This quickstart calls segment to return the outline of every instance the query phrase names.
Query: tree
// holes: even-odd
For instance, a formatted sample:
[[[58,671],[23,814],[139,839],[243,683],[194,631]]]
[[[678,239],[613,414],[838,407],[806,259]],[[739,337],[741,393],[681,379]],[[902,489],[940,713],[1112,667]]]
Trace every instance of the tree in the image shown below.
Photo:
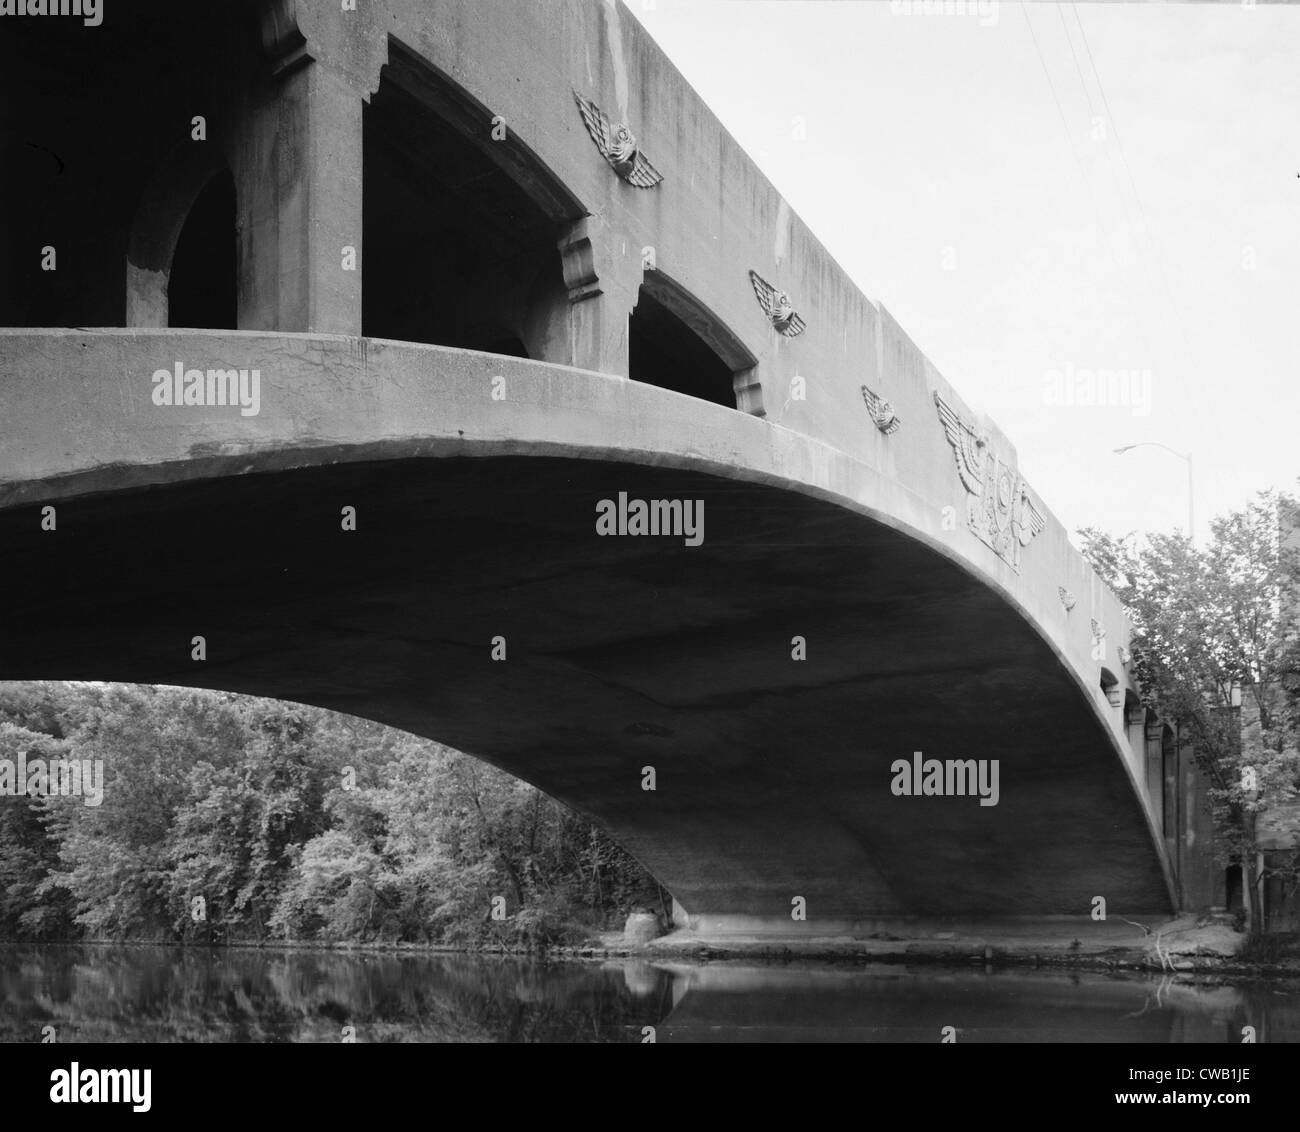
[[[1198,765],[1206,772],[1219,861],[1240,866],[1247,928],[1252,934],[1262,931],[1262,886],[1269,871],[1296,879],[1295,857],[1266,871],[1261,850],[1261,815],[1295,804],[1300,783],[1300,660],[1296,610],[1300,592],[1300,560],[1290,534],[1296,529],[1297,502],[1288,495],[1264,492],[1245,508],[1215,519],[1208,546],[1198,549],[1185,536],[1150,534],[1140,547],[1131,535],[1121,539],[1091,528],[1083,530],[1085,556],[1126,606],[1132,621],[1133,671],[1149,705],[1191,735]]]
[[[48,799],[19,794],[0,797],[0,936],[23,936],[40,939],[65,937],[72,930],[73,905],[66,892],[51,900],[42,899],[42,881],[58,863],[58,841],[48,832]],[[19,754],[48,762],[68,757],[68,743],[49,734],[0,720],[0,758],[16,764]]]
[[[283,928],[286,935],[308,936],[321,935],[329,939],[367,939],[374,921],[379,885],[380,860],[368,846],[359,845],[340,830],[330,830],[307,842],[296,862],[292,878],[285,888],[271,922],[272,928]]]
[[[25,753],[103,761],[104,804],[88,808],[77,797],[0,798],[0,935],[34,938],[81,934],[99,938],[178,938],[199,942],[267,937],[407,940],[536,946],[572,938],[653,900],[657,887],[641,867],[593,825],[526,783],[436,743],[373,722],[290,703],[185,689],[81,684],[0,684],[0,758]]]
[[[74,798],[44,798],[47,827],[58,846],[59,865],[41,881],[40,892],[52,900],[70,898],[76,909],[76,919],[92,936],[165,935],[182,922],[173,900],[175,876],[170,844],[175,816],[190,798],[190,772],[201,760],[222,768],[234,765],[241,755],[242,733],[236,698],[224,694],[127,685],[100,688],[65,685],[62,726],[71,756],[104,762],[104,804],[87,808]]]

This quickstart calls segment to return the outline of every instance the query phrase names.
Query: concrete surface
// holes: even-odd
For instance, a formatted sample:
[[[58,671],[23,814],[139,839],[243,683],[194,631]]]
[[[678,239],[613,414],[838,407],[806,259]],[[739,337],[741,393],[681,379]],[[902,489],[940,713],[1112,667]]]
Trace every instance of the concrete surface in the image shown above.
[[[22,92],[29,146],[10,147],[22,173],[0,183],[0,209],[32,221],[1,268],[0,368],[1,676],[118,679],[221,687],[317,703],[403,726],[499,764],[599,819],[648,865],[701,930],[849,932],[881,915],[1087,915],[1095,896],[1138,920],[1178,901],[1162,829],[1161,734],[1149,734],[1117,647],[1129,643],[1123,611],[1040,498],[1045,527],[1022,549],[1019,573],[966,528],[966,496],[935,406],[941,395],[1013,470],[1015,447],[941,376],[881,305],[859,292],[622,5],[591,0],[377,0],[357,10],[285,0],[186,8],[119,0],[91,39],[63,20],[39,34],[24,23],[0,43],[0,83]],[[236,278],[210,282],[230,289],[239,329],[168,329],[167,281],[183,220],[204,178],[222,169],[235,184]],[[629,379],[632,332],[677,320],[719,357],[707,394],[732,408]],[[1000,802],[892,796],[890,764],[919,750],[927,757],[1000,760]],[[595,505],[616,496],[704,501],[705,541],[595,536]],[[259,410],[153,404],[150,374],[175,366],[258,371]],[[573,102],[576,89],[630,126],[665,180],[651,191],[627,186],[596,151]],[[808,331],[793,340],[776,333],[754,299],[749,270],[787,290]],[[892,402],[903,424],[886,437],[864,407],[863,384]],[[366,327],[391,325],[442,345],[382,340]],[[209,66],[171,66],[150,85],[159,58],[191,61],[198,42]],[[207,117],[208,140],[196,143],[179,105]],[[59,272],[39,271],[39,243],[59,245]],[[189,659],[194,635],[207,638],[207,661]],[[342,507],[357,507],[357,531],[340,529]],[[45,506],[57,508],[57,531],[41,530]]]
[[[1168,878],[1116,715],[1093,680],[1088,640],[1055,604],[1053,551],[1075,555],[1062,540],[1033,545],[1032,568],[988,572],[981,543],[941,525],[939,501],[951,497],[943,435],[928,434],[934,474],[910,486],[809,436],[651,386],[539,363],[434,347],[291,335],[49,331],[0,334],[8,410],[0,431],[0,586],[23,599],[5,608],[0,677],[92,678],[200,685],[302,700],[393,723],[492,761],[601,820],[708,930],[769,923],[796,932],[850,931],[864,917],[905,914],[1087,914],[1096,895],[1132,918],[1170,907]],[[1000,804],[985,809],[973,798],[901,798],[890,793],[891,761],[920,749],[932,757],[1000,760]],[[263,373],[258,416],[227,407],[158,407],[150,401],[153,370],[199,360]],[[598,538],[595,504],[623,490],[633,497],[703,500],[707,526],[699,548],[673,538]],[[206,637],[207,662],[190,660],[192,636]],[[42,506],[57,506],[57,531],[41,530]],[[357,531],[341,530],[342,507],[357,507]],[[807,901],[807,922],[789,920],[793,897]],[[792,660],[793,637],[806,638],[807,660]],[[656,768],[657,790],[642,790],[644,767]],[[506,660],[492,660],[493,637],[506,639]],[[492,400],[493,377],[504,378],[507,399]]]

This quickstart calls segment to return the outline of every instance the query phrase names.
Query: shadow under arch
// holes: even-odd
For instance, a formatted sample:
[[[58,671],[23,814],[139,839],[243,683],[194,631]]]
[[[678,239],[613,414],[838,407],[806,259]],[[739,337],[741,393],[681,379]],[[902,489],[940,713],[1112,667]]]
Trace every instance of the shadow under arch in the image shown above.
[[[1100,690],[1082,631],[1072,651],[1006,572],[991,575],[967,542],[947,543],[879,470],[810,438],[636,380],[425,345],[317,336],[124,331],[9,336],[38,342],[69,390],[124,358],[152,359],[164,337],[188,357],[219,341],[226,365],[276,357],[280,383],[251,428],[239,414],[196,416],[190,428],[141,428],[127,401],[56,398],[56,420],[44,402],[4,421],[15,435],[77,437],[80,443],[0,462],[11,482],[0,484],[0,588],[24,598],[6,609],[0,675],[210,686],[307,703],[388,723],[492,763],[596,820],[665,885],[692,916],[786,927],[797,894],[825,931],[880,917],[1085,915],[1099,882],[1134,911],[1171,908],[1172,879],[1116,717]],[[999,760],[999,803],[893,794],[893,760],[916,750],[934,758]],[[692,500],[708,517],[705,539],[604,537],[596,507],[622,492],[631,500]],[[40,509],[62,499],[94,563],[42,529]],[[500,371],[522,394],[492,405],[480,377]],[[309,378],[326,367],[334,396]],[[656,791],[643,789],[644,767],[656,768]],[[805,658],[791,655],[796,635],[811,645]],[[572,405],[582,412],[538,412],[538,405]],[[207,642],[201,663],[191,655],[196,634]]]
[[[166,328],[169,324],[168,288],[173,260],[182,231],[197,200],[215,178],[231,172],[218,147],[212,144],[186,141],[176,145],[161,161],[144,189],[132,220],[125,273],[126,297],[126,327],[131,328]]]
[[[72,583],[83,566],[32,539],[0,571],[31,596],[0,648],[0,675],[196,685],[301,702],[387,723],[489,762],[593,819],[692,913],[780,920],[798,893],[829,927],[877,916],[1070,914],[1104,874],[1135,908],[1164,908],[1168,899],[1140,805],[1107,747],[1091,705],[1033,627],[980,579],[906,534],[805,494],[663,464],[495,453],[428,459],[418,445],[396,458],[203,479],[84,498],[77,505],[79,531],[98,549],[98,583],[117,596],[111,606]],[[614,483],[638,497],[706,499],[710,528],[702,548],[673,554],[653,539],[588,539],[590,507]],[[900,800],[888,790],[891,761],[907,749],[1000,761],[1006,790],[994,809],[964,799]],[[347,535],[320,501],[355,500],[363,523]],[[791,663],[788,643],[796,630],[818,645],[813,668]],[[717,581],[745,570],[748,584],[720,602]],[[13,542],[32,514],[11,510],[0,525]],[[657,768],[657,792],[641,789],[645,766]],[[202,664],[190,655],[195,633],[207,641]],[[494,636],[510,650],[494,658]]]

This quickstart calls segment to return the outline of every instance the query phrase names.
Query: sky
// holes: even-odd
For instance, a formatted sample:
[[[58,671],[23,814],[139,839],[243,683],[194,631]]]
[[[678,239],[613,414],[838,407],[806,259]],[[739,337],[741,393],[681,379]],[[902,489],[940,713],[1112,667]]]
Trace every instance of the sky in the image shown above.
[[[1154,446],[1116,455],[1118,446],[1155,441],[1192,457],[1196,534],[1205,539],[1212,515],[1243,506],[1258,490],[1298,488],[1300,451],[1300,10],[1262,4],[920,3],[855,0],[626,0],[631,10],[862,291],[885,306],[971,406],[991,415],[1017,449],[1021,471],[1070,532],[1089,525],[1118,533],[1188,527],[1188,464]]]

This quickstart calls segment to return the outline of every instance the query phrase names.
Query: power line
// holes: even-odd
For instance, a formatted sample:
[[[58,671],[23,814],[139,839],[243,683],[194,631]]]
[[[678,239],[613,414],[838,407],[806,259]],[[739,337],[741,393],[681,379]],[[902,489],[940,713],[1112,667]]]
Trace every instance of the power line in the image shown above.
[[[1085,171],[1072,137],[1064,112],[1023,0],[1020,1],[1020,8],[1059,116],[1074,161],[1091,200],[1095,219],[1108,247],[1116,270],[1122,270],[1121,258],[1109,229],[1103,221],[1095,190]],[[1135,316],[1138,331],[1145,344],[1149,355],[1155,356],[1150,337],[1142,320]]]
[[[1078,158],[1069,129],[1068,123],[1058,97],[1035,33],[1023,0],[1020,1],[1020,9],[1023,15],[1055,105],[1072,154],[1078,166],[1082,178],[1083,172],[1082,165]]]
[[[1187,324],[1181,307],[1172,302],[1172,287],[1161,254],[1153,236],[1148,216],[1125,153],[1114,115],[1112,111],[1076,4],[1071,2],[1071,7],[1102,101],[1110,128],[1115,138],[1116,147],[1141,219],[1151,259],[1155,262],[1162,286],[1160,290],[1173,315],[1185,341],[1192,341],[1193,337]],[[1199,416],[1203,413],[1203,407],[1201,397],[1193,385],[1188,392]]]
[[[1057,8],[1078,76],[1086,97],[1090,114],[1094,118],[1096,117],[1094,103],[1083,74],[1076,51],[1065,20],[1062,6],[1058,3]],[[1077,19],[1077,10],[1075,14]]]
[[[1154,243],[1136,187],[1128,167],[1100,77],[1092,57],[1078,14],[1077,7],[1071,2],[1071,8],[1088,54],[1091,69],[1106,112],[1104,121],[1108,121],[1115,135],[1117,148],[1126,169],[1134,198],[1138,205],[1151,259],[1158,260]],[[1097,117],[1095,105],[1064,16],[1063,5],[1058,2],[1057,9],[1080,83],[1086,98],[1090,114],[1095,121]],[[1139,331],[1146,344],[1148,353],[1155,357],[1145,326],[1140,326]],[[1143,264],[1149,286],[1154,290],[1155,281],[1151,274],[1149,264]],[[1122,191],[1117,195],[1123,208],[1124,203]]]
[[[1111,130],[1115,137],[1116,147],[1125,170],[1130,187],[1148,233],[1150,229],[1145,210],[1136,186],[1121,140],[1114,115],[1112,111],[1102,82],[1076,5],[1071,2],[1071,8],[1083,42],[1092,71],[1094,75]]]

